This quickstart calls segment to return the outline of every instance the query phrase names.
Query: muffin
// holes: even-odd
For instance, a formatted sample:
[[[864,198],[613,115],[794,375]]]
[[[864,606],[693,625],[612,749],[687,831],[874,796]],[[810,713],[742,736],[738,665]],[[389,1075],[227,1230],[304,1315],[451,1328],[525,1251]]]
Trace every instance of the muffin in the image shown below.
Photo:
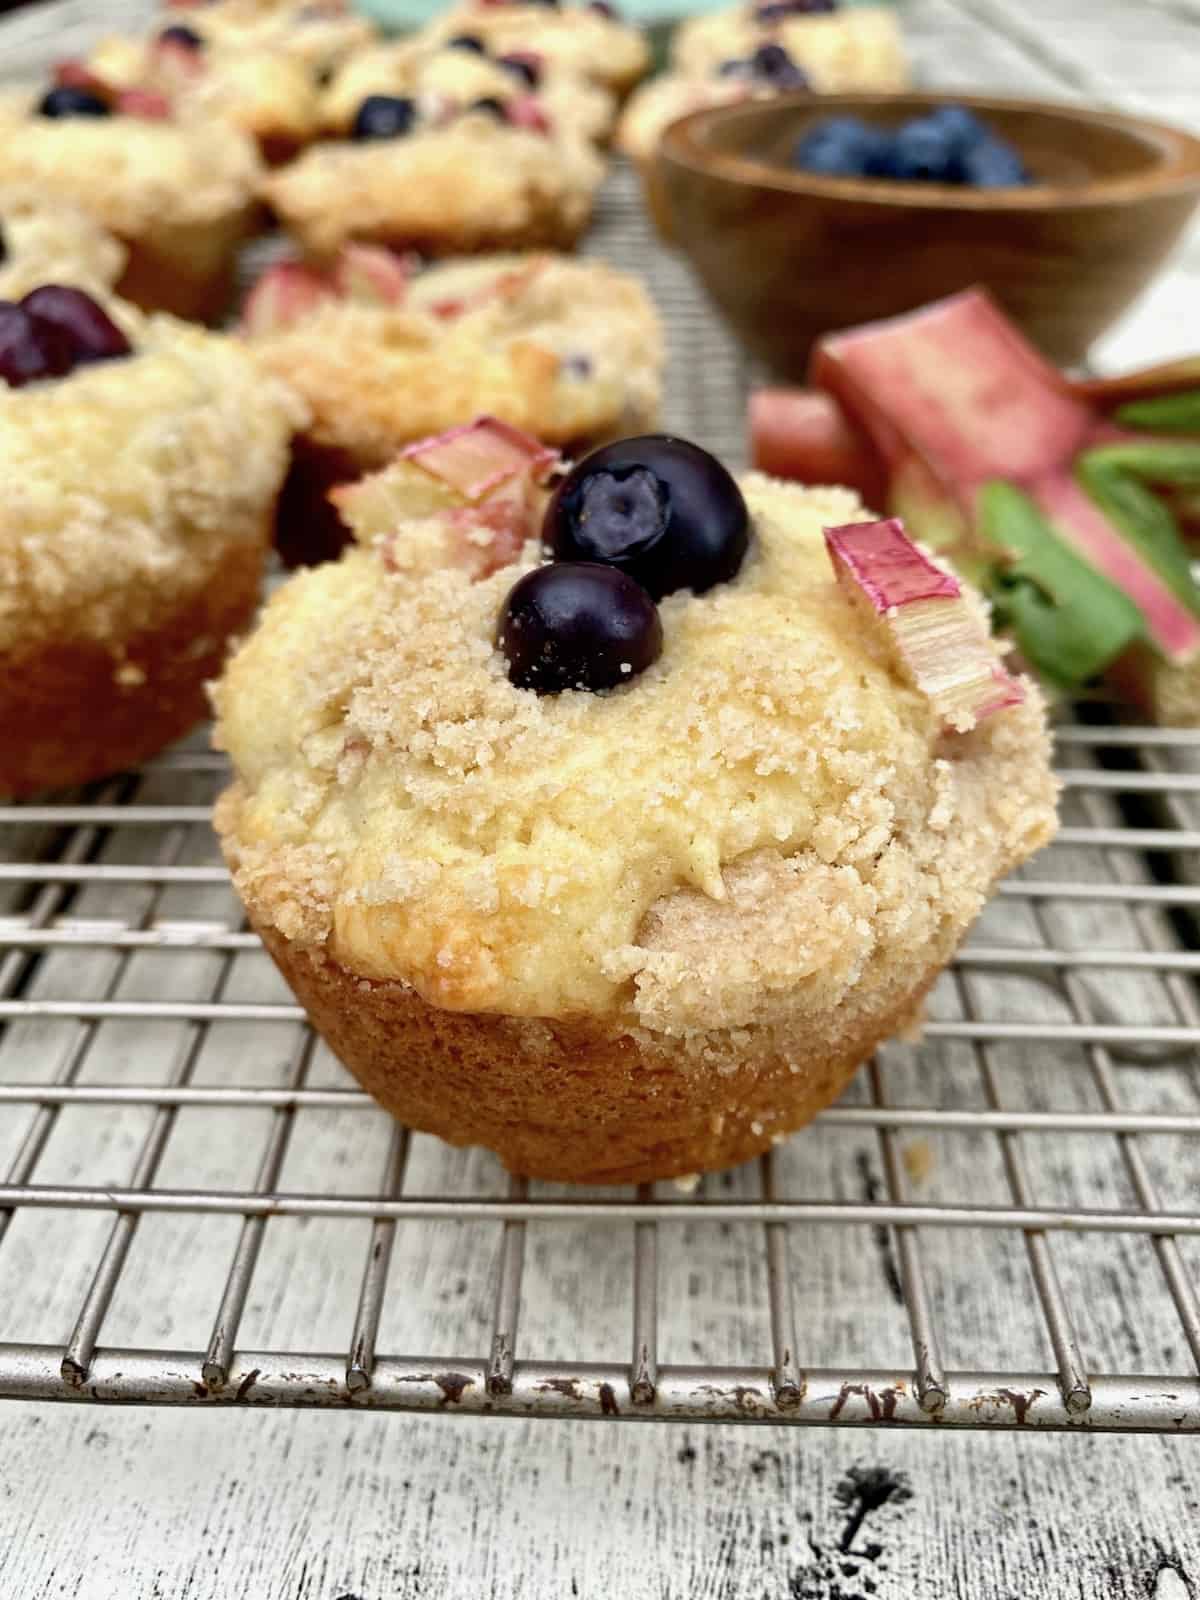
[[[238,247],[252,230],[259,212],[255,192],[261,169],[253,142],[223,122],[170,120],[169,108],[154,97],[109,100],[103,85],[60,84],[44,91],[11,91],[0,95],[0,187],[15,182],[36,187],[46,200],[81,207],[127,248],[127,259],[116,292],[146,310],[164,309],[185,317],[212,319],[223,313],[230,297]]]
[[[356,13],[344,0],[284,0],[280,3],[260,3],[256,0],[215,0],[194,4],[186,0],[164,8],[163,26],[180,21],[220,44],[231,44],[254,51],[267,51],[300,63],[310,69],[317,83],[355,52],[371,46],[379,34],[369,19]]]
[[[86,288],[110,289],[123,272],[127,251],[85,212],[72,205],[47,201],[41,191],[29,184],[7,184],[0,188],[0,300],[16,300],[42,283],[50,282],[71,284]]]
[[[149,38],[112,37],[99,43],[85,67],[116,94],[134,92],[159,98],[176,118],[224,121],[255,141],[264,159],[274,163],[289,159],[317,135],[320,88],[312,67],[264,42],[240,38],[230,31],[208,34],[202,14],[188,23],[168,21]]]
[[[370,95],[356,113],[350,141],[319,145],[264,180],[260,193],[309,257],[326,261],[348,242],[361,241],[438,256],[508,249],[572,248],[588,223],[605,166],[588,140],[570,130],[517,125],[499,102],[482,101],[466,108],[422,106],[407,96]]]
[[[10,796],[83,782],[136,763],[183,733],[205,713],[204,683],[219,669],[229,637],[247,625],[256,606],[276,495],[286,467],[288,436],[302,418],[295,396],[261,374],[237,342],[164,317],[147,319],[114,299],[99,301],[75,288],[42,285],[18,304],[0,306],[0,473],[6,486],[0,518],[0,792]]]
[[[296,576],[277,593],[217,687],[218,736],[236,771],[216,818],[235,884],[264,943],[325,1039],[371,1093],[400,1119],[457,1143],[489,1146],[513,1171],[554,1180],[635,1183],[724,1166],[761,1152],[833,1099],[878,1042],[913,1023],[925,995],[997,879],[1052,836],[1056,796],[1038,691],[1006,675],[977,601],[905,540],[897,524],[867,524],[866,540],[885,539],[856,569],[861,508],[850,491],[805,489],[752,474],[737,484],[702,450],[670,438],[627,440],[584,461],[558,485],[543,518],[549,464],[535,450],[477,427],[422,447],[341,495],[357,541],[339,561]],[[924,628],[894,644],[896,543],[922,579],[902,596]],[[950,686],[967,672],[978,691],[969,708]],[[930,639],[931,605],[951,627]],[[555,560],[542,566],[541,531]]]
[[[727,64],[748,62],[764,43],[777,43],[803,72],[816,93],[880,92],[901,91],[909,86],[909,72],[896,15],[889,6],[859,6],[818,14],[803,0],[761,0],[755,4],[741,4],[728,10],[692,18],[680,25],[672,37],[671,58],[674,69],[687,75],[705,77]]]
[[[603,0],[568,7],[557,0],[521,4],[511,0],[462,0],[423,31],[426,38],[441,42],[460,35],[478,36],[494,56],[534,51],[545,63],[564,68],[604,86],[619,97],[629,92],[650,68],[649,42],[640,30],[623,22],[614,7]]]
[[[419,272],[381,251],[355,245],[326,277],[288,263],[269,270],[249,299],[243,325],[263,370],[291,383],[308,405],[311,422],[295,442],[293,463],[280,504],[276,543],[289,566],[337,555],[349,536],[326,492],[392,459],[401,446],[484,411],[568,450],[650,428],[658,419],[664,350],[657,313],[640,281],[605,264],[545,254],[487,256],[450,261]]]
[[[493,57],[479,35],[459,35],[440,44],[419,39],[378,45],[353,55],[333,76],[322,98],[320,117],[326,133],[346,137],[362,104],[374,94],[409,96],[426,104],[467,106],[481,100],[498,101],[511,119],[524,119],[532,127],[567,128],[597,143],[609,138],[615,115],[615,99],[608,90],[566,68],[543,62],[532,52]]]

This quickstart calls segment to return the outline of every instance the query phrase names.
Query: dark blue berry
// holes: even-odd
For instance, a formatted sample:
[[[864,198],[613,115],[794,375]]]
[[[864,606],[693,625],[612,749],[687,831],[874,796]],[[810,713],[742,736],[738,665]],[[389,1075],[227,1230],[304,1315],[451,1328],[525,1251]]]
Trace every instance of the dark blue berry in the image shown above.
[[[832,13],[838,9],[837,0],[766,0],[755,9],[754,16],[755,21],[761,24],[770,24],[781,21],[793,16]]]
[[[4,230],[0,226],[0,265],[4,264],[8,258],[8,248]]]
[[[935,118],[928,116],[911,120],[899,129],[892,142],[887,174],[900,180],[945,183],[962,182],[962,171],[956,142]]]
[[[471,102],[466,110],[490,115],[500,121],[507,121],[507,114],[504,104],[499,98],[492,96],[486,96]]]
[[[77,117],[106,117],[111,115],[111,108],[106,101],[90,91],[74,87],[60,86],[48,91],[38,104],[37,113],[44,117],[54,119]]]
[[[956,104],[947,104],[933,110],[923,120],[938,126],[960,155],[973,146],[991,137],[989,131],[978,117],[967,108]]]
[[[608,20],[617,20],[620,14],[617,8],[607,0],[590,0],[585,9],[601,16]]]
[[[619,441],[592,453],[570,470],[548,506],[542,540],[557,560],[607,563],[631,574],[655,599],[684,588],[699,594],[737,575],[749,545],[749,517],[742,494],[729,472],[713,457],[694,444],[665,435],[650,435]]]
[[[886,133],[853,116],[824,118],[811,125],[794,147],[792,157],[793,165],[802,170],[822,175],[858,177],[876,175],[885,170],[890,142]]]
[[[988,188],[1014,187],[1028,184],[1030,179],[1019,154],[1009,145],[994,137],[988,137],[964,152],[961,163],[964,180],[975,187]]]
[[[742,58],[730,58],[721,62],[717,69],[718,76],[727,77],[748,74],[751,69],[750,63]]]
[[[779,90],[803,90],[809,87],[807,76],[782,46],[776,43],[766,43],[756,49],[750,61],[750,68],[755,77]]]
[[[404,97],[375,94],[367,97],[360,106],[351,128],[351,137],[358,141],[390,139],[404,136],[411,132],[415,121],[416,109],[414,100]]]
[[[159,36],[160,42],[174,44],[193,51],[203,50],[205,46],[205,41],[202,36],[186,25],[180,24],[174,24],[162,30]]]
[[[521,78],[530,89],[537,89],[541,80],[541,71],[538,61],[530,55],[520,54],[513,54],[500,57],[497,64]]]
[[[487,55],[487,49],[483,40],[473,35],[460,35],[452,38],[447,42],[447,48],[463,50],[483,56]]]
[[[37,380],[62,375],[71,369],[71,354],[68,341],[55,330],[40,327],[22,306],[9,301],[0,301],[0,381],[15,389]]]
[[[55,338],[64,340],[69,348],[72,366],[130,355],[131,347],[126,336],[100,305],[82,290],[68,286],[49,284],[38,287],[21,300],[21,307],[34,323],[40,338]]]
[[[559,561],[528,573],[517,582],[504,602],[496,641],[508,664],[508,678],[515,686],[545,695],[571,689],[595,691],[616,687],[648,668],[662,653],[662,625],[651,596],[629,575],[611,566]]]

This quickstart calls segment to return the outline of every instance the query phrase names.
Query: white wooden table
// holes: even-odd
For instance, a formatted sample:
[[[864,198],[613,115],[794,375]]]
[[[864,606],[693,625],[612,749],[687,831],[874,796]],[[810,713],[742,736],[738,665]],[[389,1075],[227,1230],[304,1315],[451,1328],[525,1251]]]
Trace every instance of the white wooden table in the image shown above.
[[[0,1401],[0,1600],[416,1600],[417,1596],[697,1600],[1060,1600],[1195,1600],[1200,1593],[1200,1468],[1195,1437],[635,1425],[325,1411],[107,1408]],[[925,79],[962,87],[1102,100],[1200,126],[1200,1],[912,0],[904,14]],[[761,1242],[739,1223],[664,1228],[659,1244],[661,1361],[761,1362],[768,1340]],[[892,1240],[865,1228],[791,1230],[798,1343],[805,1360],[839,1367],[873,1356],[910,1363]],[[269,1222],[238,1337],[241,1349],[344,1350],[371,1225],[300,1217]],[[521,1347],[544,1360],[603,1359],[626,1345],[633,1232],[577,1223],[529,1231]],[[103,1329],[102,1346],[204,1349],[240,1226],[238,1218],[143,1217]],[[921,1234],[936,1320],[949,1353],[1042,1372],[1050,1361],[1021,1242],[978,1230]],[[1058,1238],[1054,1260],[1088,1366],[1126,1371],[1189,1370],[1146,1239]],[[399,1224],[380,1350],[483,1349],[491,1327],[499,1228]],[[112,1222],[101,1211],[19,1211],[0,1252],[0,1341],[68,1337]],[[176,954],[85,947],[46,952],[30,998],[185,998],[207,983],[227,999],[281,997],[254,952]],[[740,367],[727,346],[697,367],[707,321],[680,266],[657,253],[645,265],[677,331],[670,414],[733,452]],[[352,1194],[378,1182],[390,1127],[371,1111],[299,1111],[277,1187]],[[181,1110],[155,1178],[164,1187],[250,1188],[273,1113],[207,1106]],[[154,1122],[147,1106],[65,1108],[36,1167],[40,1184],[127,1183]],[[901,1178],[916,1199],[1012,1200],[998,1135],[922,1133],[896,1135]],[[1100,365],[1123,366],[1200,346],[1200,237],[1096,353]],[[1045,1203],[1127,1205],[1113,1139],[1025,1144],[1035,1194]],[[65,0],[0,24],[0,72],[24,72],[146,7]],[[788,1147],[787,1174],[809,1190],[856,1201],[881,1183],[880,1146],[850,1125],[833,1125]],[[195,1081],[218,1086],[290,1081],[299,1030],[245,1020],[206,1037]],[[1002,1104],[1096,1108],[1080,1051],[1003,1045],[992,1054]],[[98,1022],[87,1073],[109,1085],[163,1078],[189,1042],[186,1022]],[[947,1041],[889,1056],[885,1083],[894,1105],[974,1105],[968,1045]],[[1039,934],[1078,951],[1143,944],[1131,905],[1047,902]],[[941,994],[935,1016],[1061,1014],[1035,984],[982,970]],[[48,1076],[78,1024],[35,1015],[13,1026],[0,1050],[0,1085]],[[208,831],[192,823],[173,830],[114,829],[101,860],[209,864]],[[1134,1109],[1196,1111],[1196,1052],[1172,1064],[1120,1069],[1124,1103]],[[1098,1017],[1172,1021],[1160,977],[1132,972],[1086,989]],[[495,1186],[489,1161],[416,1138],[408,1171],[417,1188]],[[1196,1140],[1153,1139],[1143,1145],[1167,1210],[1196,1204]],[[137,926],[151,908],[144,884],[90,885],[72,910]],[[230,915],[227,889],[170,886],[153,907],[158,918]],[[1055,850],[1035,876],[1088,883],[1112,874],[1113,857],[1091,847]],[[150,775],[137,802],[207,800],[210,777]],[[1031,939],[1031,905],[1011,899],[990,913],[979,940]],[[29,1113],[0,1101],[0,1176],[29,1132]],[[1113,822],[1104,791],[1072,793],[1067,819],[1078,826]],[[345,1081],[319,1052],[305,1082],[315,1088]],[[1200,1239],[1179,1240],[1181,1266],[1200,1281]],[[719,1191],[730,1198],[754,1193],[754,1173],[735,1173]],[[600,249],[624,227],[619,205],[596,235]],[[0,883],[0,918],[20,910]],[[1086,778],[1088,748],[1065,752]],[[1145,875],[1134,855],[1123,855],[1132,882]],[[869,1103],[861,1082],[846,1103]]]

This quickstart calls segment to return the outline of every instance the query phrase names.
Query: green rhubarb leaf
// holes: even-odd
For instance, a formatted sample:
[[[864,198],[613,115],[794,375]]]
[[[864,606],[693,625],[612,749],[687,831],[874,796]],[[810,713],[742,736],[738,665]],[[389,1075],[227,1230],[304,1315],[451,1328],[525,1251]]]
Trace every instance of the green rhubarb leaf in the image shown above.
[[[1011,484],[996,480],[983,485],[977,499],[978,530],[998,555],[986,587],[995,610],[997,626],[1011,631],[1027,661],[1052,683],[1064,689],[1078,688],[1096,676],[1145,632],[1142,614],[1127,595],[1088,565],[1061,540],[1031,498]]]
[[[1155,441],[1105,445],[1083,453],[1076,466],[1080,481],[1140,555],[1153,567],[1179,600],[1195,614],[1200,616],[1200,592],[1192,578],[1190,556],[1169,504],[1147,485],[1182,487],[1200,484],[1200,444]]]
[[[1200,388],[1177,393],[1161,395],[1128,403],[1116,410],[1115,417],[1119,423],[1131,427],[1160,432],[1200,433]]]

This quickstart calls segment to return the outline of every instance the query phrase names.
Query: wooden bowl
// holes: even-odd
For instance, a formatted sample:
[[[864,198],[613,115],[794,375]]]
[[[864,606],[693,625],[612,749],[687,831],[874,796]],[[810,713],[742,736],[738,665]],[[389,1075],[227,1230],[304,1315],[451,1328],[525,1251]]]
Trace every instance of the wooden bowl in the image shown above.
[[[1167,126],[1112,112],[976,96],[917,94],[790,96],[700,110],[668,128],[660,145],[656,177],[675,243],[688,254],[707,290],[753,352],[787,378],[803,377],[812,343],[824,332],[903,312],[974,284],[983,284],[1053,361],[1074,366],[1150,280],[1174,244],[1200,198],[1200,140]],[[809,123],[848,112],[889,128],[947,102],[969,106],[1019,149],[1035,182],[1027,188],[984,190],[873,179],[828,178],[789,169],[789,151]]]

